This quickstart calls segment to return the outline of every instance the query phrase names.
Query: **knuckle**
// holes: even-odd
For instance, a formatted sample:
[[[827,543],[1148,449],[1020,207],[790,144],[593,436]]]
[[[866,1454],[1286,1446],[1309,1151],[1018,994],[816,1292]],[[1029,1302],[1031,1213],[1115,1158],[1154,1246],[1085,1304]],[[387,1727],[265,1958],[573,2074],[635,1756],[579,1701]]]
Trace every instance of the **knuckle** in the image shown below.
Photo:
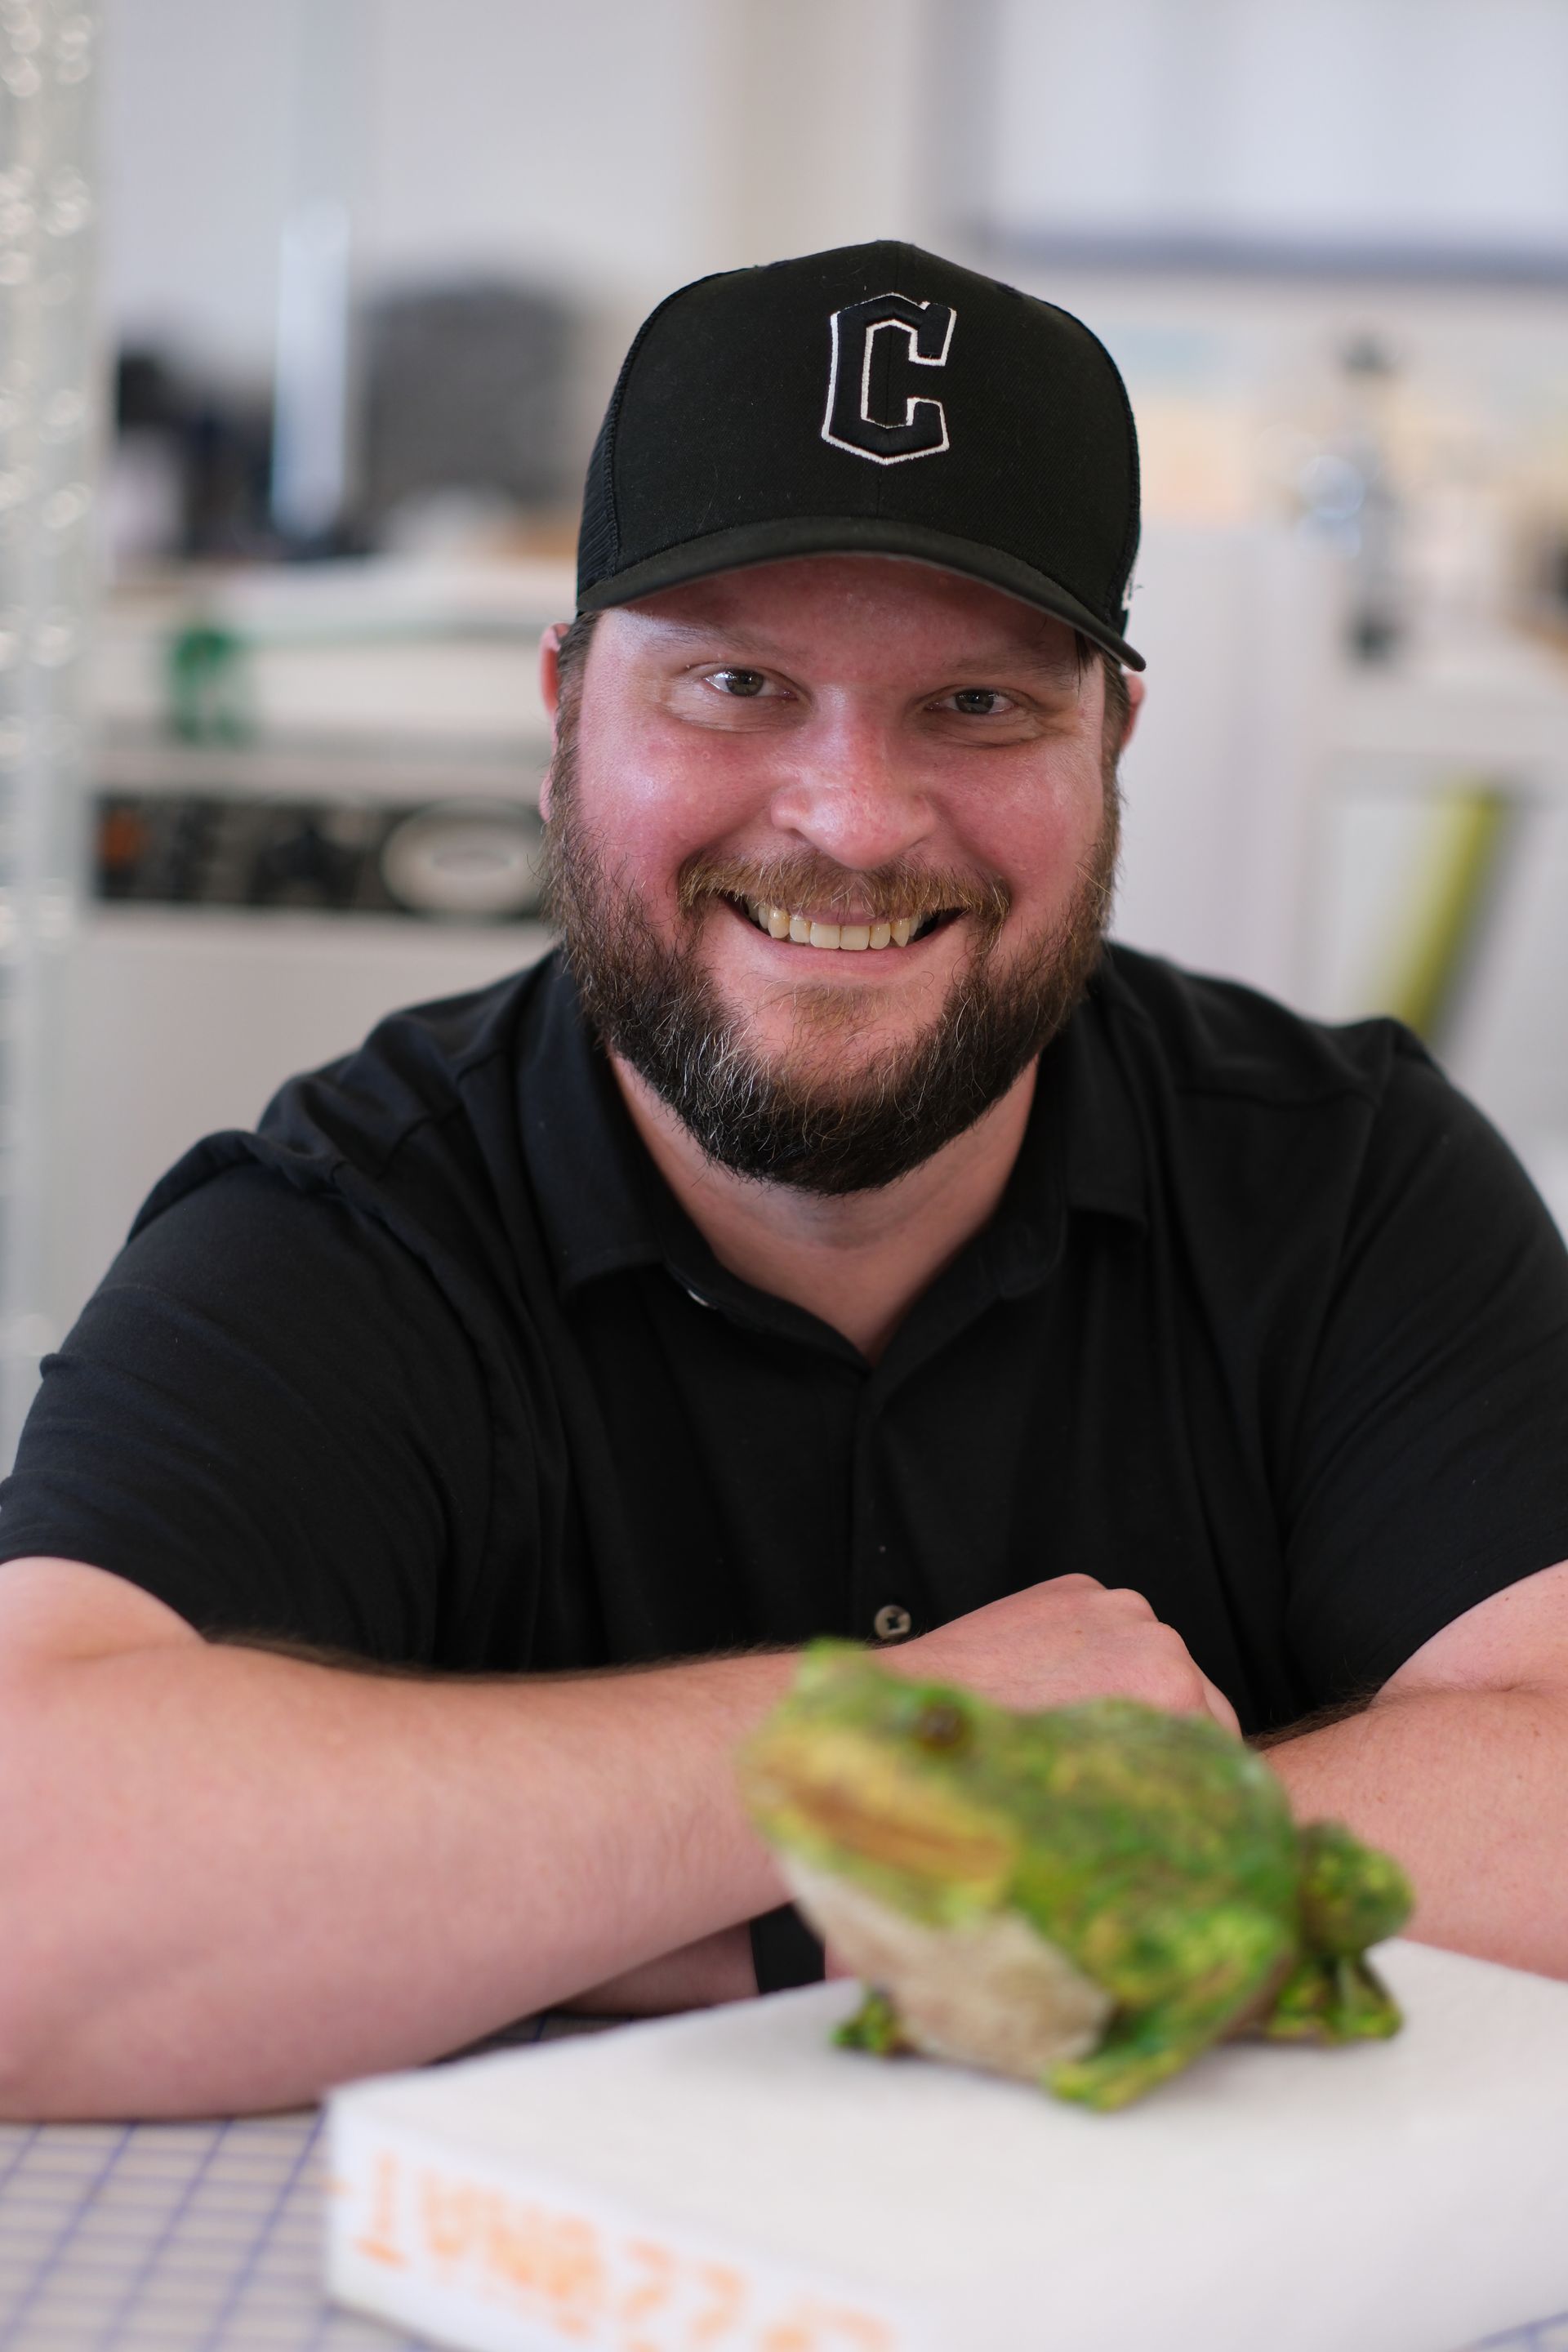
[[[1188,1712],[1205,1709],[1205,1703],[1202,1678],[1191,1664],[1172,1659],[1156,1677],[1160,1696],[1157,1703],[1171,1712]]]
[[[1173,1711],[1188,1711],[1205,1706],[1204,1679],[1180,1635],[1158,1621],[1150,1629],[1143,1651],[1143,1679],[1152,1704]]]

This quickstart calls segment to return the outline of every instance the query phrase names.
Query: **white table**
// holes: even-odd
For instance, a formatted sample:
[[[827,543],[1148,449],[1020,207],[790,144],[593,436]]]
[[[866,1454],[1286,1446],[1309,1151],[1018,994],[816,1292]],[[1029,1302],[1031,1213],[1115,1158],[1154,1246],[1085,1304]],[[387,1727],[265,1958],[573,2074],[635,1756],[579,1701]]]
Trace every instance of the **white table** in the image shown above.
[[[322,2194],[317,2114],[310,2113],[200,2125],[0,2126],[0,2352],[436,2352],[420,2339],[331,2308],[321,2294]],[[1568,2313],[1486,2339],[1485,2352],[1568,2352]]]

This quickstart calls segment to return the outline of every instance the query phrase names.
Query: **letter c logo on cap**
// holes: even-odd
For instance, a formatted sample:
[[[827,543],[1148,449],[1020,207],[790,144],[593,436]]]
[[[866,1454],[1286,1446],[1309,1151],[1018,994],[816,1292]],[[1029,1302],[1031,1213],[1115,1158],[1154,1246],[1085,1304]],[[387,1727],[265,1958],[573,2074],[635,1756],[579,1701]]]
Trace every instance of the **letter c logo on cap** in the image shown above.
[[[950,447],[944,404],[914,389],[913,367],[942,369],[946,363],[956,316],[952,307],[934,302],[917,302],[895,292],[849,304],[831,315],[832,353],[823,438],[837,447],[884,466],[938,454]],[[901,400],[902,415],[894,417]]]

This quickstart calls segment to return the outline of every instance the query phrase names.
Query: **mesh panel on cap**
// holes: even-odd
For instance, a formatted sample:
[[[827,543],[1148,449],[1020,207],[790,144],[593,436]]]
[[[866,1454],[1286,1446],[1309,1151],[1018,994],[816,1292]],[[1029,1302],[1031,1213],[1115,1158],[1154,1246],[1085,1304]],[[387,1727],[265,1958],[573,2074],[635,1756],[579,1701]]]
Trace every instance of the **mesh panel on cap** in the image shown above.
[[[645,320],[626,355],[589,461],[579,533],[577,596],[618,568],[620,557],[620,533],[615,497],[614,467],[616,435],[626,388],[642,346],[662,315],[670,306],[716,277],[731,273],[714,272],[671,291]]]
[[[618,555],[618,541],[611,479],[611,455],[615,424],[618,412],[620,387],[619,383],[596,437],[586,475],[578,547],[578,596],[601,578],[616,571]]]

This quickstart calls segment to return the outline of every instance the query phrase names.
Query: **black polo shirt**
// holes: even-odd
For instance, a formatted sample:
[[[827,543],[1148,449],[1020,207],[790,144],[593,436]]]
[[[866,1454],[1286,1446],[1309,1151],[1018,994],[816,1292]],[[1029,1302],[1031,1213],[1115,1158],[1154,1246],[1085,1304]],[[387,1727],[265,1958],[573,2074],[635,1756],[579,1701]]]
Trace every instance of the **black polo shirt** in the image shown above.
[[[266,1634],[447,1670],[563,1669],[937,1624],[1030,1582],[1074,1570],[1142,1591],[1256,1732],[1378,1685],[1447,1621],[1512,1580],[1568,1556],[1568,1262],[1552,1223],[1505,1146],[1402,1030],[1383,1022],[1331,1031],[1248,992],[1116,949],[1043,1066],[1031,1123],[999,1213],[918,1302],[876,1366],[824,1322],[726,1274],[654,1172],[556,960],[477,995],[392,1016],[355,1055],[284,1087],[255,1133],[208,1139],[157,1187],[127,1245],[46,1373],[0,1512],[0,1559],[43,1552],[93,1562],[146,1587],[203,1630]]]

